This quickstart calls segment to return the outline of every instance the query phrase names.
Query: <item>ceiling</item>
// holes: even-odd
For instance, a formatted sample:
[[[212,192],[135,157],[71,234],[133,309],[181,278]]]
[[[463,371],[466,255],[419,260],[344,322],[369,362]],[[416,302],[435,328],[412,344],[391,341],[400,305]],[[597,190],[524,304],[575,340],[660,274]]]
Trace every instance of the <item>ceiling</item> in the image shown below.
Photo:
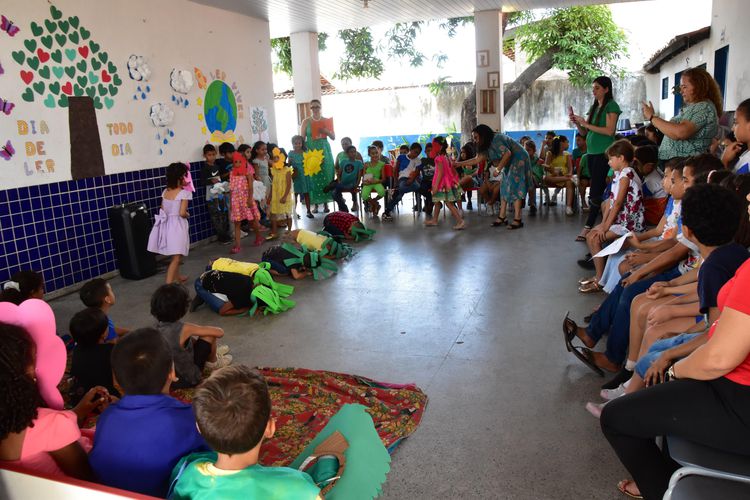
[[[271,38],[287,36],[291,33],[308,31],[334,33],[339,29],[355,28],[385,23],[389,23],[471,16],[475,11],[492,10],[517,11],[556,7],[567,7],[577,5],[593,5],[607,3],[617,3],[634,0],[425,0],[368,0],[368,8],[364,8],[364,0],[191,0],[197,3],[207,5],[269,21]]]

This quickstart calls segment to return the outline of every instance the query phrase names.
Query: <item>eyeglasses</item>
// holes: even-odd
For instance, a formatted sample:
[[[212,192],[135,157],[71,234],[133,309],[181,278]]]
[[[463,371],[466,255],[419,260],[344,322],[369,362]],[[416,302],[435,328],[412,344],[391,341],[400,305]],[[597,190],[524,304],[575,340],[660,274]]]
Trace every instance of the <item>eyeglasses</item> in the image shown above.
[[[319,109],[322,107],[320,106],[311,106],[311,109]]]

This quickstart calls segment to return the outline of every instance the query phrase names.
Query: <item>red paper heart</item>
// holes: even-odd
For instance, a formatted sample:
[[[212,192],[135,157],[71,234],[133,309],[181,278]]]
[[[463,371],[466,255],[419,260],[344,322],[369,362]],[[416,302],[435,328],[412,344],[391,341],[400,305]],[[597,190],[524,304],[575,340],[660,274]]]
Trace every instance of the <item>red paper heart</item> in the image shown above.
[[[61,87],[61,88],[64,93],[70,96],[73,92],[73,90],[71,82],[68,82]]]
[[[101,77],[102,81],[106,83],[111,81],[112,77],[110,76],[106,70],[102,70]]]
[[[50,58],[50,54],[40,48],[38,49],[37,50],[37,54],[40,62],[42,63],[46,63]]]
[[[20,75],[23,81],[28,85],[33,79],[34,75],[32,72],[21,70]]]
[[[89,48],[86,46],[80,46],[79,48],[78,46],[78,51],[81,56],[81,57],[85,58],[87,57],[89,52]]]

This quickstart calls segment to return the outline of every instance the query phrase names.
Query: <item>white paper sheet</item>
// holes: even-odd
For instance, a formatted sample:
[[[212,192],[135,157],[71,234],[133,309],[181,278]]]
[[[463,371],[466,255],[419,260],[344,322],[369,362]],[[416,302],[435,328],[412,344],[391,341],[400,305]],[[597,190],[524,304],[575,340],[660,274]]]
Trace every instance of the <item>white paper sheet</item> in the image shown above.
[[[615,240],[606,247],[592,257],[604,257],[618,253],[624,245],[626,240],[635,233],[629,232]]]

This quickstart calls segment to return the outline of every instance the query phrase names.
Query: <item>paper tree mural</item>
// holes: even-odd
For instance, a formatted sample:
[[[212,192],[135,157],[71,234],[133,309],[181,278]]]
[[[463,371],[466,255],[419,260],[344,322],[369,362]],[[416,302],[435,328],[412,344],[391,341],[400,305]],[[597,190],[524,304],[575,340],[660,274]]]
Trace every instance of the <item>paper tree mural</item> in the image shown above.
[[[250,117],[251,127],[254,140],[257,136],[257,140],[265,142],[269,141],[268,123],[267,110],[263,107],[250,107]]]
[[[109,55],[91,38],[91,32],[81,25],[78,16],[63,18],[63,13],[53,5],[49,7],[51,16],[42,23],[31,22],[30,27],[32,38],[25,39],[23,43],[25,50],[12,51],[12,58],[23,68],[20,72],[20,76],[26,87],[22,94],[22,100],[29,102],[41,102],[48,108],[69,107],[69,97],[90,97],[96,109],[111,108],[122,83],[115,64],[109,60]]]

